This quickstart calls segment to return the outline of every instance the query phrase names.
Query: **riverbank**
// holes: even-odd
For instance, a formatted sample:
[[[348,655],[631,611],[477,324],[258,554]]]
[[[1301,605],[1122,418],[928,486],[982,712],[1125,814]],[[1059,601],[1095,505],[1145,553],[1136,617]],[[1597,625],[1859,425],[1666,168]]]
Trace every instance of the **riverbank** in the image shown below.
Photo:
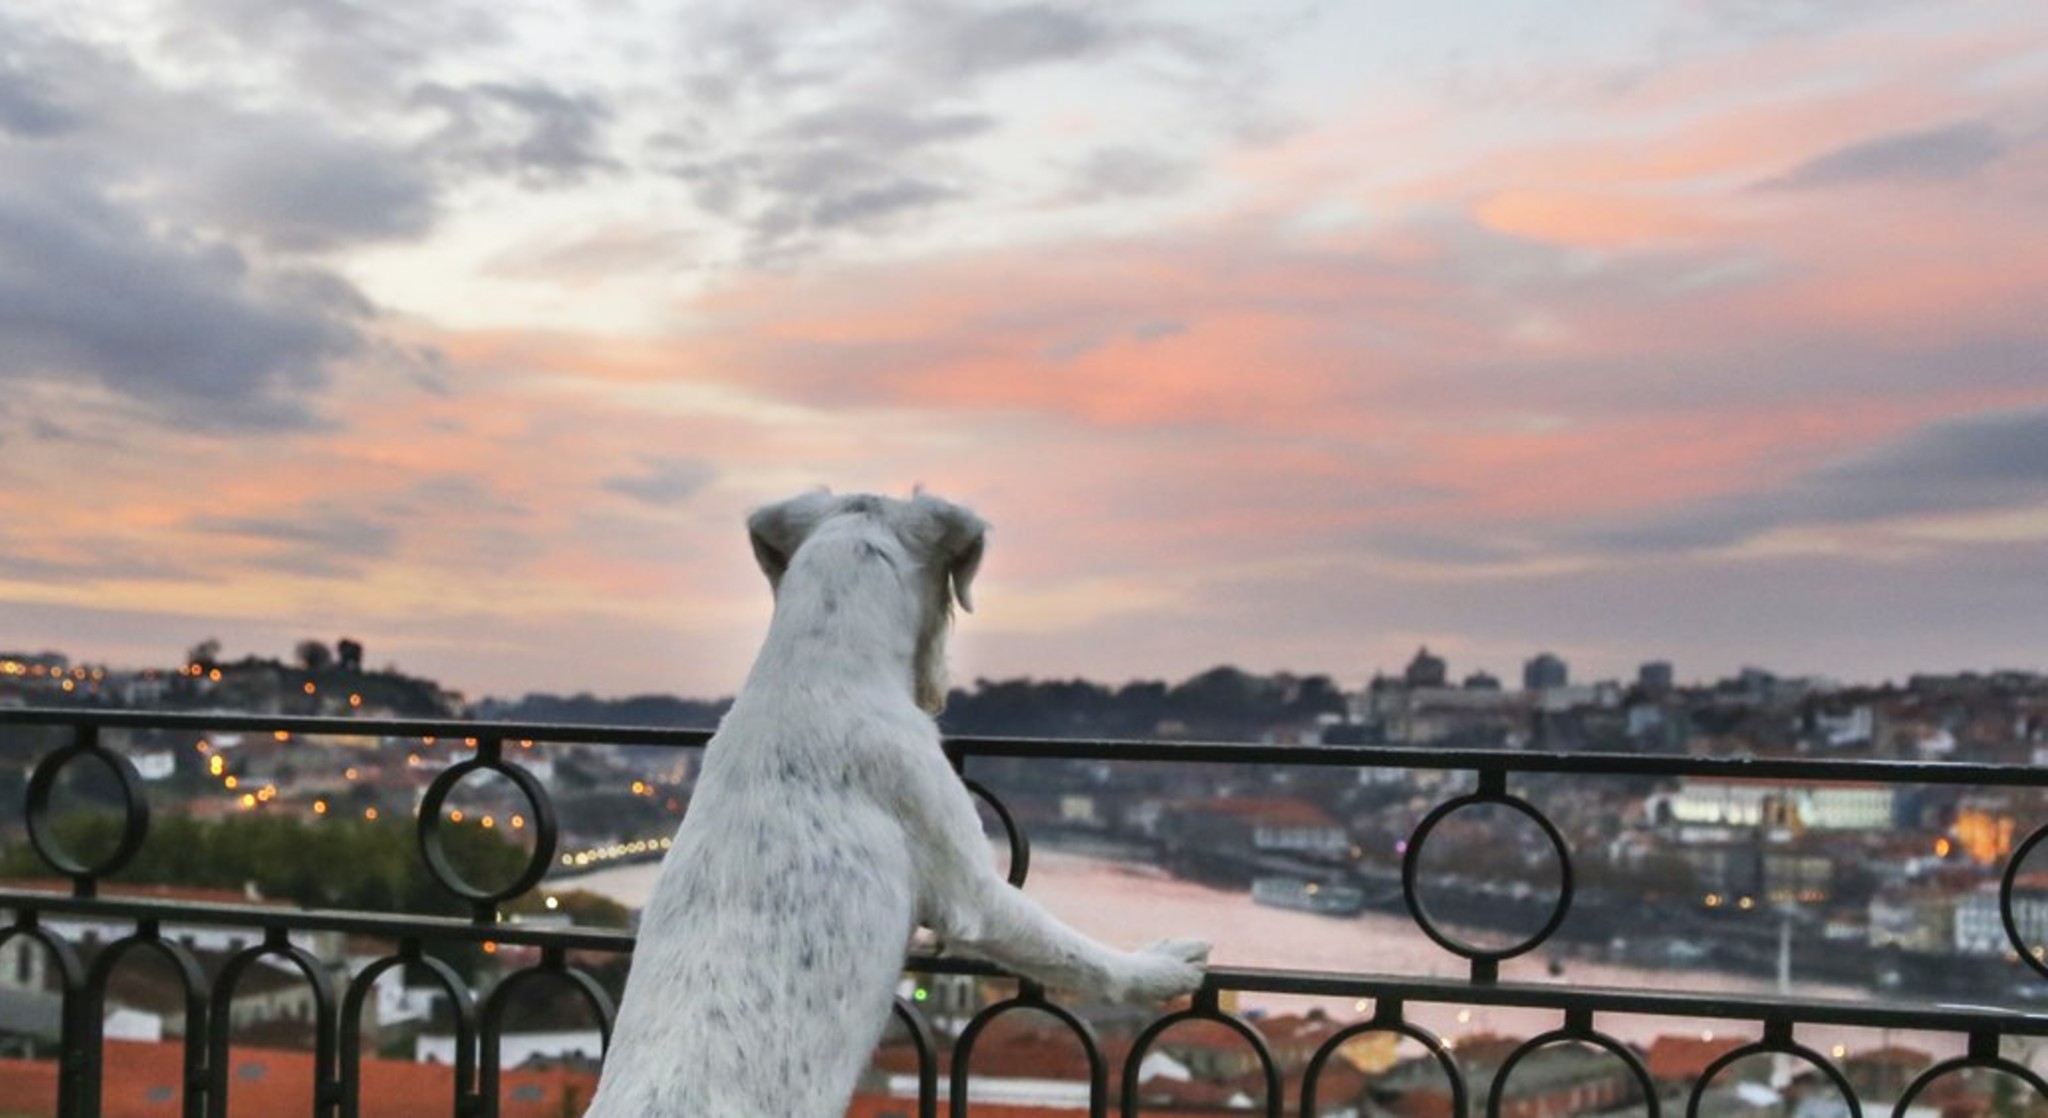
[[[1468,965],[1424,936],[1407,917],[1373,912],[1341,918],[1254,904],[1248,894],[1179,880],[1156,867],[1063,850],[1034,848],[1026,892],[1060,918],[1088,935],[1119,946],[1134,946],[1158,938],[1193,935],[1210,939],[1215,963],[1237,966],[1462,979]],[[1770,994],[1776,984],[1755,977],[1684,968],[1647,968],[1574,958],[1561,960],[1539,952],[1503,963],[1502,981],[1736,995]],[[1541,1010],[1414,1004],[1408,1017],[1448,1038],[1489,1032],[1527,1037],[1560,1025],[1560,1014]],[[1760,1031],[1753,1022],[1629,1017],[1602,1017],[1598,1026],[1625,1040],[1646,1045],[1658,1035],[1720,1035],[1754,1037]],[[1815,1027],[1800,1033],[1799,1040],[1824,1052],[1838,1044],[1855,1051],[1900,1043],[1945,1056],[1962,1050],[1957,1037]],[[648,863],[607,868],[577,878],[574,887],[599,893],[636,909],[644,906],[658,876],[659,864]],[[1363,1007],[1345,1001],[1248,994],[1239,1005],[1249,1011],[1298,1012],[1316,1006],[1343,1020],[1358,1016]],[[1795,965],[1793,990],[1800,996],[1817,1000],[1858,1000],[1869,992],[1840,984],[1799,982]]]

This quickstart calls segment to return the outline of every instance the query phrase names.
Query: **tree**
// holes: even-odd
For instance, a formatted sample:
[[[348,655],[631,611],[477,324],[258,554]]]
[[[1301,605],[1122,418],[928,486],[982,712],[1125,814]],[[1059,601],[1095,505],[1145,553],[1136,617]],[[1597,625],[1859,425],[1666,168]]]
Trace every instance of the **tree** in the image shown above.
[[[334,663],[334,653],[325,643],[314,639],[307,639],[298,643],[295,649],[295,655],[300,664],[308,671],[317,673],[325,670]]]
[[[209,637],[191,647],[186,653],[185,664],[197,665],[203,669],[211,669],[219,660],[222,650],[222,642],[217,638]]]

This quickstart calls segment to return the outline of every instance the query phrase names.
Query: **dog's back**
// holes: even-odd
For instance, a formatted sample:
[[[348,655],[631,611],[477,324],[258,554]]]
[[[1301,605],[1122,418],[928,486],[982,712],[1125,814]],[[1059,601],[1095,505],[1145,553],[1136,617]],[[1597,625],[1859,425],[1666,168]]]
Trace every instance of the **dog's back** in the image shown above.
[[[1129,998],[1161,999],[1191,991],[1199,984],[1206,943],[1172,939],[1129,953],[1098,944],[1051,917],[998,875],[971,800],[947,761],[931,717],[945,699],[944,640],[953,602],[968,609],[986,524],[965,510],[922,494],[907,501],[820,493],[761,509],[748,521],[755,555],[777,595],[768,637],[739,696],[710,745],[692,805],[645,912],[602,1081],[587,1118],[839,1118],[881,1032],[914,920],[926,923],[954,948],[992,960],[1038,982]]]
[[[631,983],[621,1004],[602,1087],[587,1118],[838,1116],[886,1021],[913,918],[912,863],[902,827],[866,788],[872,751],[897,747],[877,734],[864,742],[847,740],[843,711],[834,750],[819,752],[805,733],[790,734],[793,711],[787,701],[771,713],[738,705],[714,737],[691,811],[664,863],[652,900],[642,916]]]

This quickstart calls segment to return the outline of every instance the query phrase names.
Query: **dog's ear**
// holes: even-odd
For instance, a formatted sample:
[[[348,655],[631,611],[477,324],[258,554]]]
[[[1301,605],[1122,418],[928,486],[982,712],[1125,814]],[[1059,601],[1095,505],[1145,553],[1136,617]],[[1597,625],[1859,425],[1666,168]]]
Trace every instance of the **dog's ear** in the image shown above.
[[[949,568],[949,573],[954,597],[962,610],[969,613],[974,612],[971,597],[971,585],[978,572],[984,553],[987,526],[974,517],[974,526],[971,538],[953,559]]]
[[[829,491],[822,489],[758,509],[749,516],[748,523],[750,541],[757,563],[771,585],[771,590],[779,590],[779,583],[798,547],[829,513],[834,500]]]
[[[949,579],[953,597],[963,611],[973,613],[971,588],[984,554],[987,523],[972,511],[918,491],[911,503],[927,514],[936,538],[932,544],[932,553],[943,563]]]

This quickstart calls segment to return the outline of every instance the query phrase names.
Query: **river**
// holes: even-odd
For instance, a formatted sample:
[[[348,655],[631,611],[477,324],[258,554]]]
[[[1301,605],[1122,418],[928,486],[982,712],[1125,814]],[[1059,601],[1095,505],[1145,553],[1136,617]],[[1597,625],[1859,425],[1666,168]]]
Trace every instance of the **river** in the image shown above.
[[[1212,941],[1214,963],[1237,966],[1454,978],[1465,976],[1468,964],[1427,939],[1406,916],[1369,912],[1356,917],[1336,918],[1254,904],[1248,894],[1179,880],[1154,867],[1043,848],[1034,849],[1025,891],[1068,924],[1107,943],[1127,947],[1164,937],[1199,936]],[[1501,964],[1502,981],[1697,993],[1756,994],[1772,992],[1774,982],[1710,971],[1644,968],[1575,959],[1554,961],[1540,951]],[[1411,1004],[1408,1018],[1448,1038],[1490,1032],[1525,1037],[1560,1025],[1562,1015],[1546,1010]],[[1838,1046],[1854,1051],[1900,1043],[1943,1057],[1961,1052],[1961,1037],[1808,1025],[1797,1032],[1798,1041],[1825,1053]],[[1646,1045],[1658,1035],[1757,1036],[1755,1023],[1610,1015],[1597,1019],[1596,1026],[1624,1040]],[[590,890],[637,909],[645,904],[660,870],[656,862],[606,868],[562,883],[562,887]],[[1296,1013],[1317,1005],[1341,1020],[1360,1016],[1360,1007],[1346,1001],[1248,993],[1238,1002],[1241,1009]],[[1803,998],[1856,1000],[1870,996],[1856,987],[1799,981],[1794,960],[1794,991]]]

